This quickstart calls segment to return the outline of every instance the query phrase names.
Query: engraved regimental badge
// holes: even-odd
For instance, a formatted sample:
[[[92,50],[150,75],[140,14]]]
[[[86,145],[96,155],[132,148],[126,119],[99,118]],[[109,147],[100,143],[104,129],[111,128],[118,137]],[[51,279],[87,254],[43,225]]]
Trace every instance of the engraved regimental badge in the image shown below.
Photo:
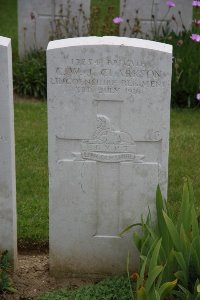
[[[93,135],[92,139],[86,140],[81,141],[81,155],[82,159],[87,160],[91,160],[103,162],[120,162],[127,161],[142,162],[145,155],[136,155],[136,145],[133,139],[129,133],[115,130],[111,129],[111,124],[110,120],[107,116],[98,114],[97,117],[97,125],[96,130]]]

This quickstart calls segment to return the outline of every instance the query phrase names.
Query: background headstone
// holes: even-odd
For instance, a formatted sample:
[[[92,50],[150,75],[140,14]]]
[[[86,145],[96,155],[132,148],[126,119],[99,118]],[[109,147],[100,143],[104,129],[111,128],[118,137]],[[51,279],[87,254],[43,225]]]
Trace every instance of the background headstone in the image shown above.
[[[18,0],[18,32],[19,54],[21,56],[27,52],[33,49],[39,49],[41,48],[46,49],[49,40],[54,38],[55,34],[56,34],[57,39],[63,37],[62,35],[66,33],[66,27],[68,31],[68,35],[64,37],[84,36],[84,35],[88,34],[88,28],[87,26],[90,15],[90,0],[22,0]],[[84,12],[86,17],[87,21],[84,21],[82,14],[80,16],[80,4]],[[58,23],[55,22],[60,18],[62,25],[57,27]],[[63,24],[66,24],[64,27]]]
[[[166,26],[167,20],[171,20],[173,15],[176,21],[170,21],[170,28],[174,30],[176,33],[183,30],[182,22],[187,30],[191,29],[192,21],[192,1],[174,0],[175,7],[170,8],[168,15],[168,7],[166,4],[167,0],[120,0],[120,14],[123,18],[124,22],[120,25],[120,30],[122,37],[124,34],[124,28],[126,27],[125,36],[131,36],[131,31],[127,23],[128,19],[130,24],[131,29],[133,28],[134,20],[136,16],[136,11],[138,11],[137,15],[140,21],[141,29],[143,33],[144,38],[146,33],[152,38],[152,29],[154,32],[155,28],[154,22],[152,22],[152,15],[154,16],[154,20],[157,25],[157,31],[162,21],[162,26]],[[137,37],[140,37],[142,34],[138,33]],[[162,30],[160,28],[160,34],[162,34]],[[179,10],[182,13],[179,16]]]
[[[50,267],[53,274],[60,275],[66,273],[113,274],[126,271],[126,261],[128,249],[133,250],[132,232],[120,238],[118,233],[132,223],[140,222],[141,214],[146,215],[149,208],[154,212],[156,187],[159,182],[165,198],[167,193],[168,171],[168,151],[170,108],[172,52],[172,46],[145,40],[114,37],[90,37],[55,41],[49,43],[47,53],[48,95],[49,172],[50,212]],[[134,249],[130,261],[132,266],[136,268],[138,257],[136,249]]]
[[[13,99],[12,70],[11,40],[8,38],[0,37],[0,251],[8,250],[11,258],[14,264],[16,263],[17,247],[16,218],[16,194],[15,171],[15,154],[14,131]]]

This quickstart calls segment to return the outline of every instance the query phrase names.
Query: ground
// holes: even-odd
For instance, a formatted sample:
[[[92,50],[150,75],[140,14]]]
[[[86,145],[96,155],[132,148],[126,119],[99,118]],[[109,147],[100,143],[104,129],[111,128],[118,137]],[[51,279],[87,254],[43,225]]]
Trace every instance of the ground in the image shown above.
[[[18,256],[18,266],[16,270],[12,275],[13,287],[18,291],[14,294],[10,295],[2,296],[2,299],[9,300],[29,300],[36,299],[40,295],[46,292],[61,289],[63,288],[68,289],[74,289],[84,285],[90,284],[96,281],[91,279],[85,278],[73,278],[57,279],[49,275],[48,253],[39,253],[33,252],[29,253],[25,252],[21,252]]]

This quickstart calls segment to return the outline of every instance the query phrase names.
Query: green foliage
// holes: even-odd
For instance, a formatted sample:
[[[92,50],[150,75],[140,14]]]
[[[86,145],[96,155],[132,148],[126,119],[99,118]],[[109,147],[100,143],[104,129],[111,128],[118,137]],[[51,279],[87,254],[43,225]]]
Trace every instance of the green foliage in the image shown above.
[[[13,76],[14,84],[14,90],[18,95],[25,96],[31,96],[37,98],[41,98],[46,99],[47,88],[46,75],[46,55],[44,51],[37,50],[33,50],[33,51],[29,53],[24,57],[22,59],[18,59],[14,64],[14,72]]]
[[[174,295],[172,299],[200,299],[200,246],[200,228],[197,215],[194,204],[194,194],[191,182],[186,179],[184,184],[182,200],[180,211],[178,215],[177,222],[173,222],[168,209],[167,204],[162,197],[160,189],[158,186],[156,197],[156,202],[157,224],[154,223],[149,212],[145,223],[142,219],[141,228],[141,233],[134,232],[133,237],[134,241],[140,253],[140,271],[137,277],[137,285],[136,294],[137,300],[146,299],[165,299],[165,296],[170,296]],[[129,231],[130,225],[127,229]]]
[[[0,297],[1,299],[1,295],[6,293],[13,293],[16,291],[12,286],[12,282],[10,278],[9,272],[11,268],[11,267],[8,256],[8,252],[7,251],[3,251],[5,252],[0,253]]]
[[[88,299],[95,300],[128,300],[132,299],[131,291],[130,290],[129,281],[127,277],[119,276],[121,277],[113,277],[102,281],[94,285],[84,287],[74,290],[70,291],[64,290],[57,291],[52,293],[48,293],[44,295],[39,297],[38,300],[90,300]]]
[[[192,32],[181,32],[178,36],[173,33],[171,33],[165,41],[166,42],[173,45],[173,53],[174,57],[173,61],[172,78],[172,96],[171,103],[174,108],[176,106],[181,107],[193,107],[197,105],[196,95],[200,88],[200,70],[199,47],[199,43],[192,41],[190,37]]]
[[[136,294],[137,300],[160,300],[165,299],[165,297],[170,295],[171,292],[177,284],[177,280],[170,282],[163,282],[163,277],[165,270],[165,265],[159,264],[158,259],[160,255],[162,239],[161,237],[160,239],[155,241],[151,246],[147,253],[147,256],[140,256],[141,261],[141,265],[140,272],[137,278],[137,286],[135,294]],[[148,265],[148,273],[145,272]]]

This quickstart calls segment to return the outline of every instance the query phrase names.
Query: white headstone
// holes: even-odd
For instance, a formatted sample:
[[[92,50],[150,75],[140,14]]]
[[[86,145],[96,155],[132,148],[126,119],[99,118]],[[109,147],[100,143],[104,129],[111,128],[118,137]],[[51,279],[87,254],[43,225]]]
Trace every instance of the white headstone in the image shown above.
[[[59,275],[66,273],[113,274],[125,271],[128,248],[133,249],[131,234],[119,238],[118,233],[130,224],[141,221],[141,214],[146,215],[149,208],[154,211],[156,187],[159,182],[165,197],[167,192],[168,172],[168,153],[171,81],[172,49],[170,45],[143,40],[115,37],[89,37],[55,41],[49,43],[47,53],[48,93],[49,172],[50,206],[50,267],[52,272]],[[138,257],[136,250],[133,250],[131,261],[136,268]]]
[[[174,0],[175,6],[170,8],[166,5],[167,0],[120,0],[120,14],[123,18],[123,22],[120,27],[121,35],[131,36],[131,31],[133,28],[134,23],[134,19],[136,16],[136,11],[138,11],[137,15],[140,21],[140,24],[143,37],[147,34],[152,38],[152,31],[155,32],[155,28],[159,29],[159,33],[162,34],[161,26],[166,27],[167,21],[171,20],[170,22],[170,27],[174,32],[178,32],[183,31],[182,22],[187,30],[191,29],[192,19],[192,1]],[[175,16],[176,21],[172,21],[172,16]],[[142,34],[138,33],[137,37],[140,37]],[[126,21],[129,20],[130,28]],[[152,14],[154,18],[152,23]],[[179,13],[180,10],[181,16]],[[126,28],[126,31],[123,29]]]
[[[64,35],[66,37],[83,36],[88,34],[88,22],[90,14],[90,0],[22,0],[18,0],[18,32],[19,54],[21,56],[27,52],[34,49],[46,49],[48,43],[50,39],[55,39],[55,32],[59,35]],[[56,26],[56,20],[60,19],[62,24],[61,26]],[[86,19],[84,19],[83,14],[80,14],[80,7],[84,12]],[[58,40],[59,36],[57,36]]]
[[[17,249],[16,218],[16,194],[15,171],[15,154],[14,131],[13,99],[12,70],[11,40],[8,38],[0,37],[0,251],[8,250],[12,261],[15,265],[16,261]]]

